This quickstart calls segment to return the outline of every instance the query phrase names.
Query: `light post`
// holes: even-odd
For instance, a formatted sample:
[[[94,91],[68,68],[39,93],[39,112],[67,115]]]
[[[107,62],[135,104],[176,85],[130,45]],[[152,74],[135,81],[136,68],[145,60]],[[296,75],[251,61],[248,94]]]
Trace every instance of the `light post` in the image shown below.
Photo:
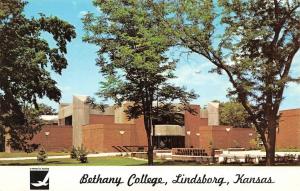
[[[229,141],[229,133],[231,129],[230,127],[226,128],[225,129],[227,133],[227,142],[228,152],[229,154],[229,146],[230,148]]]
[[[121,136],[121,144],[123,147],[123,136],[125,133],[125,131],[124,130],[120,130],[119,132]]]
[[[51,133],[47,131],[46,133],[45,131],[46,143],[46,147],[48,151],[48,137],[50,134]]]
[[[196,135],[198,138],[198,148],[200,148],[200,133],[196,133]]]
[[[186,134],[188,135],[187,138],[187,146],[189,149],[190,146],[189,144],[190,140],[189,142],[191,131],[187,131]]]

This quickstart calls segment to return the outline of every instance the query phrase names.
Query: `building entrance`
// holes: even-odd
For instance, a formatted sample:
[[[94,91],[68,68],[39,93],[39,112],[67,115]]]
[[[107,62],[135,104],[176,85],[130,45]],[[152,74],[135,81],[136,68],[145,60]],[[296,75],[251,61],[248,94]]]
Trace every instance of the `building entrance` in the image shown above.
[[[184,148],[185,146],[185,137],[183,136],[154,136],[153,139],[154,148],[159,149],[163,149],[180,148]]]

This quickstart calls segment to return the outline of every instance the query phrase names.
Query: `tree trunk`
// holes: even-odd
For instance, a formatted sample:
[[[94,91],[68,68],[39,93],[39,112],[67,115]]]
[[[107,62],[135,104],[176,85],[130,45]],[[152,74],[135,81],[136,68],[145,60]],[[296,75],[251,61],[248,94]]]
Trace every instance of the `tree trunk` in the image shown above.
[[[274,117],[270,117],[268,121],[267,133],[266,138],[265,148],[266,152],[266,166],[270,166],[274,165],[275,156],[276,138],[276,129],[277,125],[276,118],[276,114]]]
[[[151,131],[149,132],[147,132],[148,146],[148,165],[153,165],[153,144],[151,135]]]
[[[4,148],[6,147],[4,147],[5,143],[4,134],[0,132],[0,152],[4,152]],[[1,127],[0,126],[0,128],[1,128]]]
[[[153,146],[151,138],[152,140],[151,135],[151,133],[149,137],[147,134],[148,144],[148,165],[153,165],[153,157],[154,159],[153,154],[154,156],[153,151]]]
[[[148,165],[153,165],[153,143],[151,133],[152,132],[151,129],[151,119],[150,117],[145,115],[144,118],[144,123],[147,136],[148,148]]]
[[[270,166],[274,165],[275,151],[275,147],[270,145],[271,146],[267,146],[266,151],[266,166]]]
[[[275,148],[276,144],[275,146],[276,140],[276,126],[272,127],[269,127],[269,132],[267,138],[267,142],[265,147],[266,153],[266,164],[267,166],[271,166],[274,165],[275,155]]]

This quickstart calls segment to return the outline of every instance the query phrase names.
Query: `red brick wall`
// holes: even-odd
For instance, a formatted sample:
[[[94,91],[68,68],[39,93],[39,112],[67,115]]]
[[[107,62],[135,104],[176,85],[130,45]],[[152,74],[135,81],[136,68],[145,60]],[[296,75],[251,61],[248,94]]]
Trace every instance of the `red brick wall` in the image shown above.
[[[118,151],[112,147],[115,146],[143,146],[147,145],[147,141],[145,131],[140,125],[140,121],[138,119],[137,124],[133,125],[129,124],[95,124],[87,125],[83,126],[83,132],[82,130],[83,138],[83,143],[86,148],[90,151],[110,152],[114,152]],[[126,131],[123,135],[119,131]]]
[[[200,116],[200,106],[198,105],[194,105],[190,106],[198,113],[194,114],[194,115],[186,111],[185,112],[184,116],[185,128],[185,136],[186,134],[185,140],[185,144],[187,148],[192,147],[199,147],[199,137],[196,136],[196,133],[199,133],[199,128],[202,124],[203,125],[207,126],[207,123],[205,123],[205,119],[201,119]],[[190,132],[190,135],[187,134],[187,132]],[[207,119],[206,120],[207,122]]]
[[[114,116],[112,115],[98,115],[93,114],[89,115],[89,124],[113,124],[114,122]]]
[[[186,135],[185,144],[186,142],[186,147],[200,147],[205,149],[209,148],[212,142],[212,147],[219,148],[223,148],[234,147],[238,144],[242,147],[248,148],[251,147],[249,143],[251,139],[256,137],[256,133],[253,129],[235,128],[231,128],[231,131],[227,134],[226,129],[225,131],[226,126],[208,126],[208,118],[200,118],[200,114],[193,115],[189,112],[185,112],[185,125],[186,131],[190,131],[190,135]],[[199,112],[201,106],[193,105],[192,108]],[[249,133],[253,133],[250,138]],[[197,136],[197,133],[200,133],[200,136]]]
[[[247,148],[251,148],[250,140],[255,138],[258,136],[257,135],[254,129],[248,128],[233,128],[229,126],[213,126],[213,133],[212,131],[213,137],[213,145],[216,149],[217,148],[239,147]],[[226,131],[226,128],[231,128],[229,132]]]
[[[199,124],[198,128],[194,127],[196,128],[191,129],[191,133],[190,135],[186,135],[186,147],[202,148],[207,150],[208,151],[211,147],[216,148],[220,148],[236,147],[239,145],[240,147],[249,148],[251,147],[250,142],[251,139],[256,138],[256,134],[254,130],[253,129],[239,128],[232,128],[231,126],[231,129],[228,134],[226,130],[225,130],[227,126],[200,126]],[[252,136],[249,136],[249,133],[252,133]],[[201,135],[197,136],[197,134],[198,133]]]
[[[96,151],[109,152],[116,151],[112,146],[143,146],[147,145],[147,139],[143,121],[143,117],[136,119],[132,125],[128,124],[114,124],[113,121],[114,120],[113,116],[108,116],[90,115],[90,125],[83,126],[83,143],[89,150]],[[246,148],[250,148],[250,140],[256,137],[255,131],[251,129],[235,128],[231,128],[231,130],[228,134],[225,129],[228,126],[208,126],[208,122],[206,118],[200,118],[200,113],[193,115],[189,112],[185,112],[185,133],[189,130],[190,135],[186,134],[185,143],[186,147],[203,148],[209,150],[210,147],[219,148],[224,148],[240,146]],[[200,112],[200,106],[196,105],[192,105],[195,111]],[[124,130],[126,134],[121,135],[119,130]],[[249,133],[253,133],[250,138]],[[102,123],[100,124],[93,124],[91,123]],[[199,132],[200,136],[196,136]]]
[[[144,125],[144,119],[145,118],[141,117],[135,120],[135,126],[133,131],[131,131],[131,135],[133,139],[133,140],[132,144],[137,145],[143,146],[147,146],[147,138],[146,131]]]
[[[102,151],[103,147],[103,143],[104,131],[103,124],[91,124],[93,125],[88,125],[82,126],[82,137],[83,145],[90,151]]]
[[[213,135],[212,126],[201,126],[199,127],[199,131],[200,135],[199,136],[196,135],[197,138],[198,136],[198,140],[197,139],[199,146],[200,144],[199,148],[203,148],[204,149],[208,152],[211,148],[209,148],[210,146],[210,142],[213,142]]]
[[[64,126],[50,125],[47,125],[43,126],[41,131],[37,134],[34,137],[31,141],[32,143],[39,144],[44,147],[47,151],[55,151],[70,150],[72,146],[72,126]],[[50,133],[46,138],[45,133],[45,132],[49,132]]]
[[[104,125],[103,145],[102,151],[107,152],[118,151],[112,147],[115,146],[128,146],[133,145],[132,142],[133,142],[133,138],[131,135],[131,131],[133,130],[134,126],[135,125],[129,125],[125,124],[119,125],[121,124],[115,124],[111,125]],[[123,135],[119,132],[122,131],[126,132]]]
[[[190,106],[197,112],[195,115],[192,114],[186,111],[185,110],[184,116],[184,120],[186,131],[194,131],[199,127],[200,123],[200,106],[194,105]],[[207,125],[206,123],[205,125]]]
[[[279,122],[279,128],[277,132],[277,136],[276,147],[279,148],[300,148],[300,109],[294,109],[290,110],[286,110],[281,112],[281,116]]]

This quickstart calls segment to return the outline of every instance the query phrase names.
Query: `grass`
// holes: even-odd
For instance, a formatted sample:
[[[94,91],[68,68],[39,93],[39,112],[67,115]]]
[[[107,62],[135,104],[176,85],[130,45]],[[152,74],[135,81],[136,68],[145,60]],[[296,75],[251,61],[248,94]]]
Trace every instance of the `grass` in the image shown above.
[[[27,153],[23,152],[14,152],[10,153],[0,152],[0,158],[7,158],[24,157],[36,157],[38,152]],[[47,155],[50,156],[56,156],[69,155],[69,153],[67,152],[47,152]]]
[[[147,165],[147,161],[145,160],[138,160],[126,157],[91,157],[89,158],[88,159],[88,163],[81,163],[77,160],[68,158],[64,159],[48,159],[46,162],[42,163],[36,161],[38,160],[34,160],[6,161],[0,161],[0,166],[56,166],[142,166]],[[168,161],[160,160],[155,160],[154,166],[162,166],[160,165],[168,166],[265,166],[262,164],[247,164],[243,163],[235,164],[202,164],[195,162]],[[288,164],[284,163],[286,164],[277,164],[274,166],[299,166],[300,164]]]
[[[0,161],[0,165],[5,166],[5,165],[14,166],[33,166],[37,165],[56,166],[133,166],[146,165],[148,161],[141,160],[137,160],[125,157],[91,157],[89,158],[88,159],[88,163],[79,163],[81,162],[74,159],[67,158],[65,159],[48,159],[46,162],[42,163],[36,161],[38,160],[30,160],[10,161]]]

